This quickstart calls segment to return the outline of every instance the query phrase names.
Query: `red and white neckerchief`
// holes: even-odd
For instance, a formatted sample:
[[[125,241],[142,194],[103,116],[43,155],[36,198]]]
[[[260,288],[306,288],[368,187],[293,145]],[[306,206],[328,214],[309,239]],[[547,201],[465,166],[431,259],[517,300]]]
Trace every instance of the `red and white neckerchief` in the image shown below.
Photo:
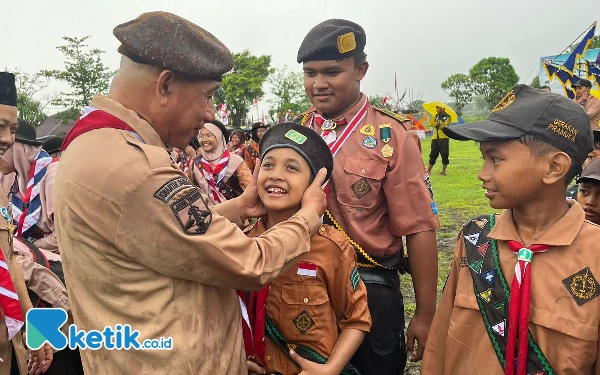
[[[506,355],[506,375],[511,375],[515,374],[515,353],[517,338],[520,344],[518,350],[516,375],[526,375],[527,354],[529,346],[528,341],[528,327],[530,312],[531,290],[531,276],[530,267],[534,254],[545,253],[551,246],[535,244],[528,248],[517,241],[506,241],[512,252],[518,256],[518,261],[515,267],[515,275],[512,282],[510,291],[509,312],[509,328]]]
[[[334,142],[337,138],[335,127],[332,129],[323,129],[323,124],[329,121],[337,126],[344,126],[348,124],[347,120],[343,117],[337,121],[329,120],[325,119],[321,114],[315,113],[314,120],[317,125],[321,127],[322,131],[321,136],[325,141],[328,145]]]
[[[217,165],[213,168],[212,166],[206,159],[202,158],[201,162],[202,164],[203,174],[210,186],[211,193],[215,202],[220,204],[222,201],[219,195],[217,187],[217,183],[221,182],[225,176],[227,168],[228,163],[230,158],[230,152],[227,150],[225,150],[222,156]],[[217,175],[217,180],[215,181],[214,175]]]
[[[23,325],[24,321],[17,293],[10,274],[8,270],[8,266],[3,252],[0,248],[0,305],[4,312],[6,328],[8,332],[8,340],[10,340],[19,332]]]
[[[357,127],[362,121],[366,115],[370,104],[367,97],[363,105],[352,119],[345,128],[337,139],[328,144],[333,156],[335,156],[342,146]],[[321,136],[324,140],[328,134],[323,134],[326,132],[322,132]],[[315,114],[313,117],[313,121],[316,121],[316,117],[321,115]]]

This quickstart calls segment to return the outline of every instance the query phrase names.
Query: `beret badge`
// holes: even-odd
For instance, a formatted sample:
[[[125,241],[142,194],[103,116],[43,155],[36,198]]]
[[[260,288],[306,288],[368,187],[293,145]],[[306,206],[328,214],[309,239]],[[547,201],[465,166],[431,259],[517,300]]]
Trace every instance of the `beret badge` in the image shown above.
[[[289,139],[295,143],[301,145],[306,142],[307,138],[307,137],[300,133],[294,130],[289,130],[285,135],[285,137]]]
[[[355,37],[354,32],[349,32],[338,37],[337,41],[339,53],[343,54],[352,51],[357,48],[356,47],[356,41]]]

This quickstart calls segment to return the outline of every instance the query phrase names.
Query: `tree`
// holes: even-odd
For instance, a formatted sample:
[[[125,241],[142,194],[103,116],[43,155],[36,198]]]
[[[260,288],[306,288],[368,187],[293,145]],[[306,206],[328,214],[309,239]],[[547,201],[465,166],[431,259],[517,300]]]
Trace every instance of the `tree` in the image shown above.
[[[47,77],[68,83],[71,88],[71,92],[65,92],[51,102],[52,104],[68,108],[61,117],[63,120],[74,119],[80,114],[83,107],[87,105],[96,94],[104,94],[108,91],[110,80],[115,73],[102,63],[101,57],[104,51],[95,48],[90,50],[86,42],[91,36],[87,36],[82,38],[72,37],[62,37],[68,44],[56,47],[65,55],[65,70],[43,70],[41,74]]]
[[[590,46],[587,48],[590,49],[600,48],[600,35],[595,35],[597,36],[592,37]],[[580,43],[581,42],[577,42],[568,47],[565,53],[569,53],[568,54],[572,53],[575,49]]]
[[[311,104],[304,90],[303,74],[299,72],[287,72],[287,65],[282,68],[277,69],[269,76],[267,80],[272,89],[271,91],[275,98],[268,101],[273,105],[269,111],[269,116],[273,119],[277,121],[284,116],[286,112],[296,115],[309,108]]]
[[[540,84],[539,76],[536,76],[533,80],[531,86],[534,88],[539,88],[541,87]]]
[[[34,99],[34,95],[39,95],[39,92],[46,88],[49,84],[49,79],[41,74],[30,74],[21,72],[17,70],[13,70],[15,77],[17,92],[17,105],[19,117],[27,121],[37,128],[48,116],[44,111],[47,106],[55,97],[47,95],[41,97],[41,100]]]
[[[489,57],[481,60],[470,69],[469,73],[469,77],[472,83],[474,93],[483,95],[489,107],[493,109],[496,105],[517,82],[519,78],[511,64],[509,58]]]
[[[456,112],[459,117],[462,116],[462,111],[465,105],[471,102],[473,95],[473,89],[469,77],[464,74],[458,73],[450,76],[441,84],[441,88],[445,90],[454,101],[456,108]]]
[[[242,52],[233,54],[235,65],[234,69],[230,72],[225,74],[220,87],[215,94],[215,104],[226,103],[232,115],[232,125],[236,127],[241,126],[243,121],[246,117],[248,109],[253,103],[255,98],[262,98],[264,94],[262,87],[269,75],[274,73],[274,69],[270,67],[271,59],[271,55],[255,56],[250,54],[249,49]]]

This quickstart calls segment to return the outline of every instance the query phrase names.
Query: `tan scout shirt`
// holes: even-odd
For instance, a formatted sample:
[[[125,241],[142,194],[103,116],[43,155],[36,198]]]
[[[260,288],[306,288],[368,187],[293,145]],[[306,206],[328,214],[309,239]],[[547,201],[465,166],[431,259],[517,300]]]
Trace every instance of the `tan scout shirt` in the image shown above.
[[[212,220],[205,234],[196,234],[203,222],[193,215],[207,209],[199,195],[199,190],[172,164],[159,135],[150,124],[117,102],[104,97],[96,97],[90,105],[105,111],[129,124],[146,143],[139,140],[129,132],[115,129],[98,129],[83,134],[73,141],[62,156],[56,180],[56,201],[55,220],[73,316],[79,329],[91,330],[125,323],[140,331],[140,340],[172,336],[173,350],[82,350],[81,354],[86,374],[171,374],[245,374],[247,370],[242,336],[240,310],[235,288],[258,289],[292,266],[291,261],[309,250],[311,236],[318,231],[320,223],[314,209],[304,209],[290,219],[255,239],[248,238],[232,221],[241,224],[235,199],[212,209]]]
[[[425,170],[420,151],[420,142],[416,133],[408,130],[396,120],[370,107],[366,116],[342,147],[334,158],[333,178],[329,185],[328,208],[347,234],[369,253],[375,255],[392,255],[402,250],[402,236],[440,228],[438,218],[432,211],[432,199],[424,182]],[[381,150],[386,144],[381,140],[380,125],[391,124],[392,137],[388,144],[394,148],[392,157],[384,157]],[[372,150],[362,145],[367,136],[359,131],[366,125],[372,125],[377,145]],[[349,123],[363,105],[367,97],[363,94],[362,99],[343,115]],[[322,132],[319,126],[312,122],[312,113],[305,119],[305,124],[312,124],[315,131]],[[336,128],[338,136],[344,130]]]
[[[267,314],[274,322],[281,333],[289,342],[307,347],[329,358],[341,331],[347,329],[355,329],[368,332],[371,326],[371,318],[368,306],[366,288],[362,281],[357,278],[356,289],[352,281],[352,273],[355,269],[356,252],[340,232],[327,225],[322,225],[319,231],[319,235],[312,238],[310,252],[301,256],[298,261],[315,264],[317,268],[316,277],[298,275],[298,267],[293,267],[270,284],[267,300]],[[274,342],[266,338],[266,370],[271,373],[296,374],[301,373],[301,368],[291,360]],[[297,329],[297,317],[305,318],[304,311],[314,323],[304,334],[298,330],[307,328],[301,326]],[[266,231],[262,219],[247,235],[252,237],[257,236]]]
[[[592,130],[600,130],[600,99],[590,95],[587,100],[584,106],[584,109],[590,118],[590,122]]]
[[[547,252],[535,255],[531,264],[531,311],[529,329],[535,340],[557,374],[564,375],[577,375],[600,374],[599,348],[600,310],[600,298],[594,297],[579,307],[562,281],[587,267],[594,278],[600,282],[600,258],[598,254],[598,242],[600,238],[600,227],[586,220],[581,206],[573,202],[570,210],[535,242],[553,246]],[[456,247],[449,277],[429,333],[422,366],[422,374],[430,375],[444,374],[448,375],[477,374],[500,375],[504,374],[487,333],[476,301],[472,279],[468,266],[460,260],[466,256],[463,238],[461,234]],[[489,237],[497,240],[501,268],[509,285],[513,280],[517,258],[507,246],[506,240],[514,240],[519,238],[512,219],[511,210],[506,210],[496,218],[496,224]]]

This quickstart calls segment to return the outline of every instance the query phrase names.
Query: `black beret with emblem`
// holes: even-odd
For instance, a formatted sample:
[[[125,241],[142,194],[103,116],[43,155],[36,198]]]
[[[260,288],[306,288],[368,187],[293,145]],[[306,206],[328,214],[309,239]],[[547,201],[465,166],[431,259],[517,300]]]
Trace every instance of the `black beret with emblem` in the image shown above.
[[[232,69],[234,65],[233,57],[228,48],[209,32],[182,17],[166,12],[147,12],[133,20],[117,26],[113,31],[114,35],[122,44],[119,48],[119,52],[136,62],[155,66],[163,69],[185,74],[191,77],[202,78],[209,78],[221,81],[222,75]]]
[[[444,128],[443,131],[448,137],[459,140],[492,141],[513,140],[526,135],[531,135],[557,148],[566,153],[579,164],[583,164],[589,152],[593,151],[593,135],[588,116],[579,104],[559,94],[544,92],[526,85],[518,84],[498,103],[486,120],[472,123],[455,125]]]
[[[278,148],[291,148],[300,154],[308,163],[311,169],[311,182],[321,168],[327,168],[327,174],[326,180],[330,179],[333,169],[333,157],[327,143],[313,130],[307,127],[290,122],[275,125],[267,130],[260,142],[259,148],[261,161],[269,151]]]
[[[351,21],[340,19],[330,19],[319,24],[312,28],[305,37],[298,51],[297,58],[298,63],[310,61],[338,60],[354,56],[364,51],[366,43],[366,34],[363,28],[359,25]]]
[[[17,105],[17,94],[15,82],[15,76],[13,73],[5,72],[0,72],[0,105],[6,105],[16,107]]]

